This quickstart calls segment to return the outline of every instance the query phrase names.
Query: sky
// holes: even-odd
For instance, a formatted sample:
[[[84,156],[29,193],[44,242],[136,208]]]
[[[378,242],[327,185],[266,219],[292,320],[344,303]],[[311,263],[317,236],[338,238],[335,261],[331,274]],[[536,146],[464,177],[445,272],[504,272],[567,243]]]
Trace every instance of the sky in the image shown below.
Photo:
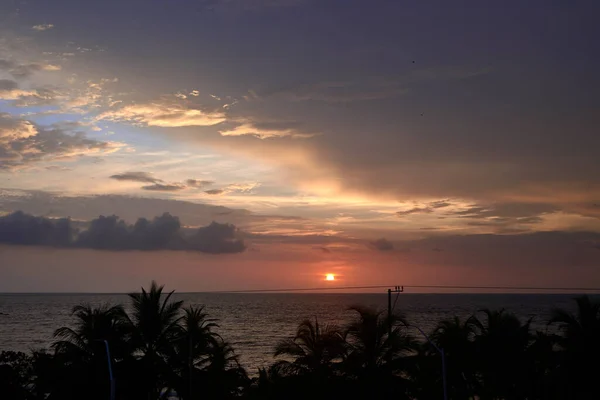
[[[530,1],[266,0],[107,0],[100,2],[69,0],[0,0],[0,292],[113,292],[133,290],[155,279],[181,291],[233,290],[290,287],[386,285],[474,285],[600,287],[600,99],[600,28],[596,21],[600,6],[596,1]],[[323,281],[330,272],[336,279]]]

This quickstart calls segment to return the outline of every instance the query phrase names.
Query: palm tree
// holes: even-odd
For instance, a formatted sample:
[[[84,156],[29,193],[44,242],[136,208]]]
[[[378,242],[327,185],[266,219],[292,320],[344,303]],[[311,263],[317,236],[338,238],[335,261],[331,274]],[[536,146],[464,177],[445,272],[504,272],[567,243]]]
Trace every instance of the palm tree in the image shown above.
[[[485,317],[484,322],[474,316],[473,321],[476,334],[474,341],[476,358],[474,363],[478,367],[481,384],[479,395],[481,399],[525,399],[531,390],[529,378],[534,367],[533,362],[527,355],[531,354],[527,351],[531,341],[530,327],[531,319],[523,324],[513,313],[507,313],[504,309],[492,311],[486,308],[483,312]]]
[[[124,354],[127,335],[126,313],[121,305],[111,306],[105,304],[95,308],[89,305],[78,305],[72,308],[72,313],[76,318],[75,327],[61,327],[54,332],[54,337],[59,339],[51,345],[57,353],[68,354],[83,360],[91,357],[98,348],[104,350],[103,345],[99,347],[97,342],[108,341],[113,358],[123,358]]]
[[[598,364],[600,356],[600,303],[594,302],[587,295],[576,298],[577,310],[575,314],[559,309],[554,310],[548,325],[557,325],[560,334],[555,337],[560,353],[558,372],[561,378],[561,385],[566,391],[563,396],[572,396],[576,398],[600,398],[600,390],[596,381],[600,371]]]
[[[383,312],[361,307],[351,307],[350,309],[358,313],[358,318],[347,327],[345,335],[346,341],[349,347],[347,356],[344,362],[347,373],[359,382],[359,389],[380,397],[387,394],[406,397],[408,386],[407,376],[406,372],[409,364],[408,357],[415,354],[416,344],[413,338],[406,331],[408,324],[401,315],[383,316]]]
[[[129,293],[133,310],[129,322],[132,333],[132,345],[135,352],[140,355],[140,359],[128,368],[134,368],[138,375],[130,378],[132,385],[137,388],[146,387],[146,398],[151,400],[159,398],[165,391],[170,389],[173,385],[171,381],[173,373],[166,359],[173,354],[173,345],[181,331],[179,324],[182,318],[181,311],[183,301],[170,301],[174,290],[165,295],[163,293],[164,286],[158,286],[156,282],[152,281],[149,292],[142,288],[141,293]]]
[[[315,323],[307,319],[301,322],[298,327],[294,337],[280,341],[276,346],[274,356],[286,356],[294,358],[293,362],[285,361],[278,362],[282,370],[286,370],[290,373],[299,375],[313,373],[328,376],[332,371],[332,364],[336,361],[340,361],[344,351],[344,343],[342,334],[336,326],[331,325],[321,326],[315,317]]]
[[[468,399],[474,397],[473,388],[476,382],[473,365],[474,359],[474,348],[473,341],[475,332],[474,319],[471,317],[463,321],[457,315],[453,318],[440,321],[430,337],[435,344],[444,350],[446,359],[447,383],[450,397],[454,399]],[[432,350],[430,344],[425,342],[426,353],[436,360],[432,364],[434,376],[439,377],[439,369],[440,361],[438,352]],[[440,387],[440,383],[437,381],[433,387]]]
[[[238,356],[234,351],[231,345],[220,339],[213,345],[208,348],[208,355],[197,363],[200,387],[203,389],[201,398],[206,398],[225,399],[239,397],[248,386],[250,381],[244,368],[240,365]]]
[[[198,384],[194,378],[198,363],[203,362],[211,352],[213,347],[217,346],[219,336],[211,330],[218,326],[215,319],[208,318],[208,314],[204,310],[203,306],[190,306],[185,308],[183,316],[179,321],[177,328],[178,332],[174,338],[172,348],[170,348],[171,354],[169,354],[169,364],[172,369],[174,379],[177,381],[176,388],[178,395],[186,399],[191,397],[192,393],[198,393],[198,390],[193,390]]]
[[[127,356],[127,343],[128,333],[126,321],[126,315],[122,306],[116,306],[102,305],[96,308],[89,305],[78,305],[73,308],[72,313],[76,318],[75,327],[61,327],[55,331],[54,335],[58,340],[51,345],[55,351],[55,359],[58,370],[52,395],[58,398],[106,397],[110,386],[108,373],[106,348],[103,342],[107,342],[111,352],[111,363],[116,360],[121,360]]]

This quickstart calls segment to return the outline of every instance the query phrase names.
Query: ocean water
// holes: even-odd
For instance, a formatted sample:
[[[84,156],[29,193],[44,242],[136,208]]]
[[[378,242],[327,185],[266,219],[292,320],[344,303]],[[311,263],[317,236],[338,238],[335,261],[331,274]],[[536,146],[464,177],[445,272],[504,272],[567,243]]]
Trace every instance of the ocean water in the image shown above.
[[[174,295],[175,299],[185,300],[186,304],[204,305],[210,316],[219,320],[218,333],[234,346],[242,364],[252,374],[259,367],[268,365],[274,361],[272,355],[274,347],[279,340],[293,335],[299,322],[306,318],[318,318],[320,323],[334,323],[340,325],[347,323],[355,314],[347,309],[353,305],[369,306],[385,310],[387,306],[387,294],[259,294],[183,293]],[[119,294],[0,294],[0,350],[17,350],[21,351],[49,347],[53,340],[52,335],[55,329],[72,323],[71,309],[76,305],[84,303],[95,305],[103,303],[122,304],[128,309],[128,296]],[[525,320],[533,316],[533,329],[546,330],[546,321],[554,308],[575,309],[574,294],[551,295],[531,294],[411,294],[403,293],[392,298],[396,311],[402,312],[410,323],[417,326],[426,332],[430,332],[439,320],[456,315],[466,317],[484,308],[497,309],[504,308]],[[415,336],[419,336],[418,330],[413,329]]]

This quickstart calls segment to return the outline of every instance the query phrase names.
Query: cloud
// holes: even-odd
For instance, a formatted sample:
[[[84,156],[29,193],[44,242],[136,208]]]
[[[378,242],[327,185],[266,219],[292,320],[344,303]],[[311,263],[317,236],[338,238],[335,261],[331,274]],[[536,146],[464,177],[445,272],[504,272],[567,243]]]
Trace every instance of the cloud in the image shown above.
[[[0,147],[2,144],[6,145],[12,142],[29,138],[38,134],[38,131],[34,124],[25,120],[14,118],[9,114],[5,113],[0,113]]]
[[[261,183],[255,182],[250,182],[248,183],[234,183],[230,184],[218,189],[214,189],[206,190],[205,193],[211,195],[220,195],[232,193],[249,193],[255,188],[259,187]]]
[[[19,211],[5,216],[0,216],[0,243],[19,245],[37,245],[61,247],[70,245],[75,232],[68,219],[52,219],[40,217],[35,217]]]
[[[0,59],[0,71],[6,71],[10,74],[15,78],[20,79],[28,78],[35,73],[41,71],[56,71],[61,70],[61,66],[53,64],[43,63],[25,63],[21,64],[11,60],[4,59]]]
[[[534,217],[538,217],[541,215],[561,211],[560,207],[554,205],[542,203],[520,203],[508,202],[506,203],[496,203],[475,205],[466,209],[458,211],[448,211],[446,215],[469,219],[490,219],[488,218],[523,220]]]
[[[433,209],[430,207],[413,207],[413,208],[406,210],[396,212],[396,215],[401,217],[402,216],[421,213],[432,213]]]
[[[46,166],[45,169],[51,171],[70,171],[73,169],[65,167],[54,165],[49,165],[51,166]]]
[[[157,184],[142,186],[143,191],[144,190],[151,191],[162,191],[169,192],[182,190],[186,188],[186,186],[184,185],[179,184],[175,183],[171,184],[161,184],[157,183]]]
[[[54,28],[54,25],[52,24],[38,24],[40,25],[36,25],[32,26],[32,29],[38,31],[45,31]]]
[[[42,161],[67,160],[86,155],[100,155],[112,153],[123,147],[123,143],[113,142],[105,142],[89,139],[82,133],[69,134],[60,129],[48,129],[37,126],[29,121],[13,117],[5,113],[0,113],[0,162],[0,169],[13,169],[25,166],[31,163]]]
[[[224,193],[225,193],[225,191],[221,189],[209,189],[211,190],[206,190],[205,193],[211,195],[220,195]]]
[[[260,186],[260,183],[256,182],[251,182],[247,183],[235,183],[227,185],[224,189],[225,192],[250,192],[254,189]]]
[[[0,217],[0,243],[16,245],[33,245],[59,247],[84,248],[103,250],[140,250],[144,251],[159,250],[188,250],[214,254],[235,253],[243,252],[246,248],[243,240],[238,238],[238,229],[233,225],[214,222],[189,233],[184,232],[178,218],[167,213],[150,220],[140,217],[132,226],[115,216],[101,216],[91,221],[88,228],[84,230],[77,230],[70,219],[54,219],[34,216],[18,211],[17,212]]]
[[[18,84],[14,81],[6,79],[0,79],[0,93],[4,91],[11,91],[18,88]]]
[[[452,205],[452,203],[447,200],[441,200],[439,201],[435,201],[428,204],[428,207],[432,209],[446,208]]]
[[[177,103],[159,102],[155,103],[130,105],[115,110],[107,111],[98,116],[96,120],[106,120],[124,122],[145,126],[168,127],[203,126],[210,126],[218,124],[226,120],[225,114],[219,111],[206,111],[199,108],[194,108]]]
[[[119,174],[111,175],[110,178],[121,181],[130,181],[146,183],[158,183],[163,181],[155,177],[151,173],[139,171],[133,171],[131,172],[127,172]]]
[[[213,221],[210,225],[198,229],[195,235],[191,237],[189,242],[191,247],[201,252],[217,254],[220,253],[236,253],[243,252],[246,248],[242,239],[236,239],[237,228],[231,224],[221,224]]]
[[[384,238],[382,238],[369,242],[369,246],[377,250],[382,251],[390,251],[394,249],[394,247],[393,243]]]
[[[187,186],[191,187],[200,188],[214,184],[214,181],[208,180],[188,179],[185,182]]]
[[[219,133],[223,136],[252,136],[261,139],[280,138],[284,137],[297,138],[310,138],[315,134],[303,132],[298,129],[299,124],[292,122],[245,122],[229,130],[220,130]]]
[[[9,100],[14,107],[26,107],[46,105],[55,104],[60,99],[64,98],[59,92],[51,88],[20,89],[15,81],[5,79],[0,81],[0,100]]]

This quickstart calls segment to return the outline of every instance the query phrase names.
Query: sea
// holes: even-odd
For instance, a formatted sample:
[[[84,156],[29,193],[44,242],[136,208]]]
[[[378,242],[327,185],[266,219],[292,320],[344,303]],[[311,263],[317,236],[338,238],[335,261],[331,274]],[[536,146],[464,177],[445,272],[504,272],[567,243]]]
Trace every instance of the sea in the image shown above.
[[[387,310],[387,294],[293,293],[176,293],[173,299],[184,300],[187,305],[204,305],[210,317],[217,319],[219,326],[216,331],[233,346],[241,364],[252,374],[256,373],[259,367],[265,367],[274,362],[273,353],[275,345],[282,339],[293,336],[299,323],[306,318],[317,319],[320,324],[336,324],[342,326],[352,320],[357,314],[347,309],[355,305]],[[431,332],[439,321],[456,315],[465,318],[484,309],[504,309],[517,315],[524,321],[532,317],[533,330],[545,330],[553,309],[558,308],[575,311],[575,294],[418,294],[400,293],[392,296],[393,311],[402,313],[413,327],[409,328],[416,337],[422,337],[417,327],[427,333]],[[129,309],[129,297],[124,294],[0,294],[0,350],[28,351],[32,349],[49,348],[53,340],[53,332],[59,327],[72,325],[75,321],[70,312],[74,306],[80,304],[98,305],[103,303],[120,304]]]

